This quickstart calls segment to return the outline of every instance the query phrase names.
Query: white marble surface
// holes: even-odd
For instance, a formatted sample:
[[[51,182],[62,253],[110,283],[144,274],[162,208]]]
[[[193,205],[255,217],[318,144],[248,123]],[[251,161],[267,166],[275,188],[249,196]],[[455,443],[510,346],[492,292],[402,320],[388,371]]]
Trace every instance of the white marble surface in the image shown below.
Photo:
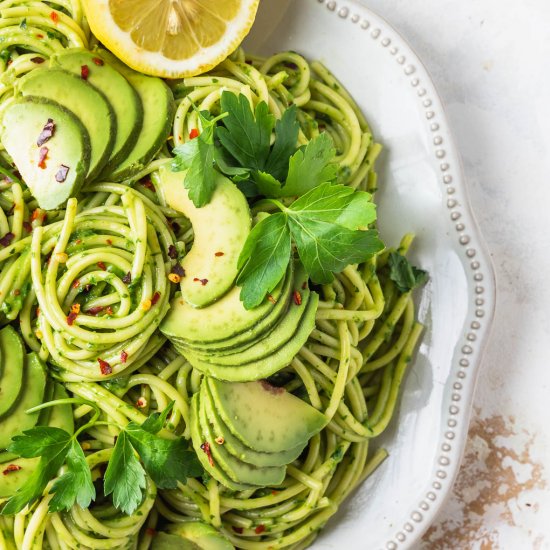
[[[424,61],[441,95],[462,157],[473,208],[491,254],[497,277],[497,308],[494,326],[479,381],[466,457],[452,497],[446,504],[434,528],[423,538],[422,549],[536,550],[550,548],[550,210],[550,2],[546,0],[362,0],[399,30]]]

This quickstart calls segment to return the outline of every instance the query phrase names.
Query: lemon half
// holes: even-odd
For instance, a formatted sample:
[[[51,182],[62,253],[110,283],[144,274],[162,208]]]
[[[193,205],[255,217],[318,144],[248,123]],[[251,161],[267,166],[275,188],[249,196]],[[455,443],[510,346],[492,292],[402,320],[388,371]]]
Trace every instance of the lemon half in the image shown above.
[[[147,74],[169,78],[191,76],[207,71],[222,61],[237,48],[251,28],[257,11],[259,0],[84,0],[84,6],[90,27],[95,36],[120,59],[134,69]]]

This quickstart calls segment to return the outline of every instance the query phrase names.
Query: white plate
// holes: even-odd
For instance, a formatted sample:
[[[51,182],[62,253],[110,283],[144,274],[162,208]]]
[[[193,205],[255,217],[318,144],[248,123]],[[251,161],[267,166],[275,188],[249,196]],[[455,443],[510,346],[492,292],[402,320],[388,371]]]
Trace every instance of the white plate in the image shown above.
[[[419,352],[405,383],[399,410],[382,442],[391,456],[378,470],[345,504],[314,545],[314,549],[408,549],[429,526],[450,490],[459,466],[466,438],[475,380],[494,308],[494,277],[469,208],[459,156],[454,146],[442,105],[426,70],[402,37],[384,20],[353,0],[262,0],[259,16],[246,45],[247,50],[267,54],[287,49],[296,50],[309,58],[322,60],[347,87],[366,115],[378,140],[384,144],[386,150],[379,163],[381,190],[377,196],[382,234],[387,243],[396,244],[403,233],[410,231],[417,233],[412,260],[430,272],[431,280],[420,296],[419,318],[427,326]]]

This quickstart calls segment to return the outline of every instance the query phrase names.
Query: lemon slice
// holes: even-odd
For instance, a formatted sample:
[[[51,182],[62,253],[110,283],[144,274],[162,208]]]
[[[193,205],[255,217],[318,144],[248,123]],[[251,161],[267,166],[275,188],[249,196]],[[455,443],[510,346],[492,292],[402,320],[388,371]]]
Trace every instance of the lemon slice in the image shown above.
[[[84,0],[86,15],[92,31],[97,38],[119,58],[134,69],[147,74],[169,78],[191,76],[207,71],[222,61],[237,48],[252,26],[260,0]]]

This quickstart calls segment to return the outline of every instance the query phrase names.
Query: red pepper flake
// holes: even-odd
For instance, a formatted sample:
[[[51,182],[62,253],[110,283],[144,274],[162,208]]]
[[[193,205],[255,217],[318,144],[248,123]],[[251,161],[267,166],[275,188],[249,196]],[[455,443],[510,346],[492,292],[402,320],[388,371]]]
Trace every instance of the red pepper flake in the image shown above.
[[[146,188],[152,191],[152,192],[156,192],[155,186],[154,185],[150,178],[146,178],[146,179],[142,181],[142,185]]]
[[[49,150],[46,146],[40,148],[39,152],[38,167],[42,169],[46,168],[46,161]]]
[[[32,57],[30,61],[36,64],[40,64],[44,63],[45,59],[41,57]]]
[[[259,535],[259,534],[263,533],[266,529],[265,525],[258,525],[255,529],[255,533]]]
[[[189,135],[189,139],[194,139],[199,136],[199,132],[197,128],[193,128],[190,132]]]
[[[184,277],[185,275],[185,269],[178,263],[176,263],[172,268],[171,272],[179,276],[180,277]]]
[[[40,147],[52,138],[55,132],[55,124],[52,118],[48,118],[48,119],[37,139],[37,146]]]
[[[7,475],[14,472],[21,470],[22,468],[21,466],[14,464],[10,464],[2,471],[3,475]]]
[[[35,221],[40,216],[40,212],[39,209],[35,209],[32,214],[31,217],[31,221]]]
[[[244,530],[242,527],[232,526],[233,531],[237,533],[238,534],[242,534]]]
[[[285,389],[281,387],[274,386],[264,379],[263,378],[260,382],[264,390],[274,395],[279,395],[284,393]]]
[[[208,283],[208,279],[200,279],[196,277],[192,280],[195,282],[201,282],[201,285],[204,286]]]
[[[109,305],[105,310],[106,315],[111,316],[114,314],[112,309]]]
[[[40,314],[40,307],[36,307],[36,311],[35,311],[37,318]]]
[[[172,259],[177,259],[178,255],[177,248],[172,244],[170,244],[168,250],[168,257]]]
[[[113,243],[111,239],[107,239],[106,242],[109,246],[112,246]]]
[[[11,232],[7,232],[0,240],[0,246],[1,244],[4,248],[5,247],[9,246],[15,237],[15,235]]]
[[[108,375],[112,373],[112,368],[109,363],[99,358],[97,360],[99,364],[102,376],[103,375]]]
[[[27,233],[31,233],[33,229],[32,226],[32,224],[28,221],[24,221],[23,223],[23,227]]]
[[[74,242],[78,245],[80,245],[82,243],[82,239],[78,239]]]
[[[69,172],[69,167],[65,165],[61,164],[59,167],[57,172],[55,176],[55,180],[59,183],[63,183],[66,179]]]
[[[152,297],[151,301],[151,305],[155,305],[159,300],[161,296],[161,294],[159,291],[155,291],[155,292]]]
[[[205,441],[200,447],[207,456],[209,463],[213,468],[214,466],[214,460],[213,460],[209,443]]]
[[[104,310],[104,307],[102,306],[95,306],[93,307],[92,307],[87,310],[86,311],[87,314],[95,316]]]
[[[274,490],[273,491],[272,489],[271,494],[274,496],[278,495],[280,491]]]
[[[123,350],[120,355],[121,363],[123,363],[123,364],[127,362],[128,354],[127,352]]]
[[[80,284],[80,283],[79,279],[75,279],[72,284],[72,288],[75,289],[79,288]]]
[[[123,277],[122,282],[127,285],[131,283],[132,279],[131,272],[129,272]]]
[[[305,290],[307,289],[308,285],[307,281],[305,281],[302,285],[302,289]]]
[[[87,80],[89,75],[89,69],[88,65],[82,65],[81,68],[81,77],[83,80]]]
[[[19,296],[21,293],[20,289],[14,289],[12,292],[14,296]]]
[[[97,262],[97,266],[102,270],[105,271],[107,269],[105,263],[101,261],[99,262]]]
[[[67,317],[67,325],[72,326],[77,317],[80,312],[80,304],[72,304],[71,309],[69,314]]]
[[[277,302],[277,301],[271,294],[267,296],[268,301],[272,303],[272,304],[276,304]]]
[[[224,256],[224,252],[221,252],[219,251],[215,253],[215,256],[218,257]]]
[[[50,14],[50,18],[53,22],[57,24],[58,23],[59,17],[58,13],[56,11],[52,11]]]
[[[155,529],[151,528],[147,528],[146,530],[146,534],[150,536],[154,536],[158,533],[157,532]]]
[[[102,66],[104,65],[104,61],[100,58],[98,57],[94,57],[92,60],[94,64],[98,66]]]
[[[36,34],[36,37],[40,39],[43,39],[44,37],[44,35],[42,34]]]
[[[300,306],[302,303],[302,297],[299,291],[295,290],[293,294],[293,298],[294,302],[297,306]]]

